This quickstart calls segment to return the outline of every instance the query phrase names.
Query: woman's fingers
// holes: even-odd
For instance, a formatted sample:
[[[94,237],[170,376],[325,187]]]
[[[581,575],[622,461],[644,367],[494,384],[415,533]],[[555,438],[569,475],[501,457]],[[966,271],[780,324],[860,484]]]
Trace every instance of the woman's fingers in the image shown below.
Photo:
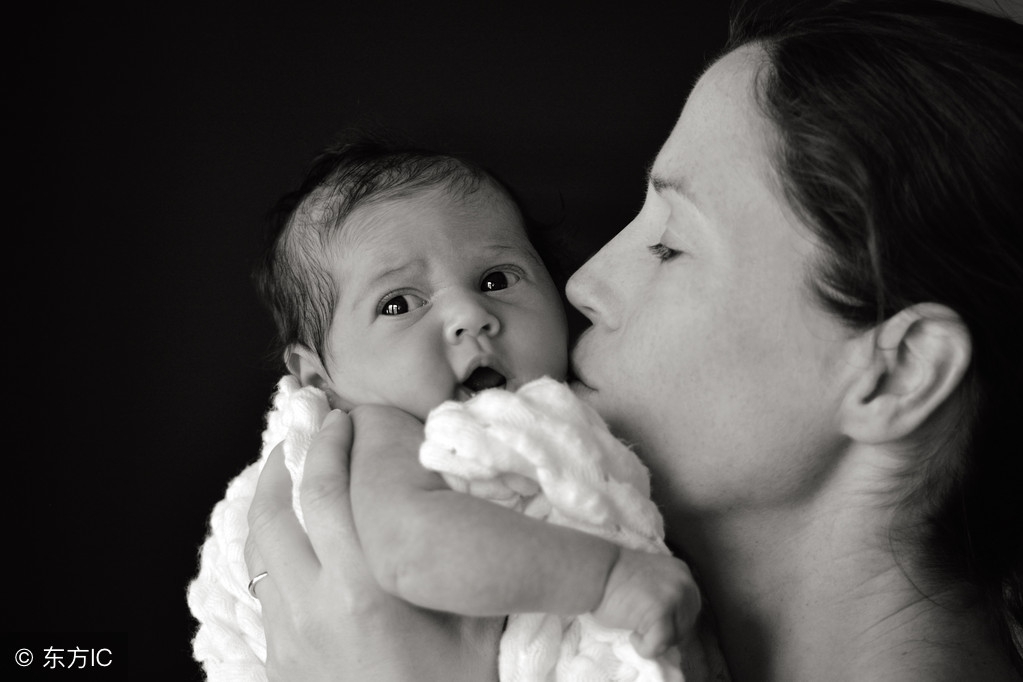
[[[246,538],[244,549],[244,556],[247,569],[248,575],[254,578],[265,572],[265,564],[259,555],[255,542],[253,534],[249,533]],[[250,591],[258,597],[258,587],[250,586]]]
[[[357,536],[352,518],[349,490],[349,464],[353,433],[351,418],[341,410],[332,410],[326,417],[320,430],[313,439],[307,454],[299,495],[309,539],[317,555],[326,561],[337,560],[359,551]]]
[[[270,454],[260,475],[248,515],[249,537],[254,550],[246,555],[250,571],[267,571],[276,588],[289,603],[299,603],[309,584],[315,580],[319,567],[317,557],[293,510],[291,480],[284,462],[283,445],[277,445]],[[259,565],[253,565],[258,556]]]
[[[497,673],[496,656],[502,620],[481,622],[466,631],[480,634],[463,641],[456,618],[419,609],[381,590],[367,568],[354,526],[350,496],[349,453],[353,446],[354,424],[345,413],[332,413],[310,443],[299,494],[308,535],[301,527],[292,509],[292,489],[280,446],[272,452],[261,475],[249,515],[251,542],[246,552],[251,571],[267,570],[270,576],[258,585],[267,645],[266,667],[269,680],[335,680],[340,675],[357,679],[494,679]],[[423,426],[413,417],[406,423],[380,408],[367,423],[357,420],[360,436],[371,448],[363,454],[369,458],[377,448],[417,448]]]

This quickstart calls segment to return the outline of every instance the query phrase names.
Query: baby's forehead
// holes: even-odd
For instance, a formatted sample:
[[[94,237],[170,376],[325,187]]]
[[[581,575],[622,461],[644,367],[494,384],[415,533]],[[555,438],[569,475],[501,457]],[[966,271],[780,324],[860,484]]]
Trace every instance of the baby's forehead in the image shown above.
[[[420,239],[436,236],[438,229],[457,228],[464,239],[459,242],[459,250],[469,250],[483,243],[498,243],[508,248],[533,250],[526,229],[523,217],[517,205],[505,192],[484,181],[471,191],[442,185],[418,188],[363,202],[345,217],[337,235],[337,244],[344,250],[385,245],[401,247],[405,243],[411,248]]]

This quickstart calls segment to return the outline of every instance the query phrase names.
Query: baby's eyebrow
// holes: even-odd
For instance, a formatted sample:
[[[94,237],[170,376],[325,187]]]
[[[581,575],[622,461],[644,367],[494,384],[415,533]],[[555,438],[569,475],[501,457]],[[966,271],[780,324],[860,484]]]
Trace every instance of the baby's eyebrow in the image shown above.
[[[350,293],[354,294],[353,300],[357,301],[367,297],[384,282],[406,277],[411,273],[422,273],[427,265],[422,258],[415,258],[410,260],[402,260],[392,267],[381,265],[381,269],[368,272],[356,282],[352,282],[353,286]]]
[[[416,258],[406,261],[399,261],[397,266],[389,268],[385,265],[382,265],[380,270],[371,270],[366,280],[369,284],[373,284],[382,280],[411,271],[416,272],[423,271],[426,267],[426,262],[420,258]]]
[[[546,268],[542,258],[535,252],[536,247],[527,241],[528,246],[514,245],[495,245],[488,248],[489,257],[494,258],[499,258],[505,254],[519,255],[528,259],[539,267]]]
[[[396,266],[386,270],[374,271],[369,278],[370,283],[374,283],[413,269],[422,269],[422,259],[416,259],[416,260],[404,262]]]
[[[487,247],[484,252],[486,256],[494,257],[498,257],[506,253],[518,254],[527,253],[528,249],[520,245],[502,244],[495,244]]]

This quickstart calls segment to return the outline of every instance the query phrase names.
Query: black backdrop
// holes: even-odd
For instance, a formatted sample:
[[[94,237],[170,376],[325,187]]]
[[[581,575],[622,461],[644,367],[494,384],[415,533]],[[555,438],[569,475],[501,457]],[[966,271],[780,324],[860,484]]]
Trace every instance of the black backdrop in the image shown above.
[[[119,662],[138,666],[139,679],[199,679],[188,656],[192,622],[184,600],[209,512],[230,478],[258,454],[262,415],[279,371],[265,357],[273,331],[248,282],[262,216],[275,197],[294,186],[312,155],[345,125],[370,122],[404,130],[427,145],[471,154],[510,181],[540,218],[559,218],[582,259],[629,221],[643,200],[644,174],[705,62],[726,37],[725,0],[693,0],[670,3],[598,3],[531,9],[511,3],[412,7],[410,3],[320,3],[303,7],[262,2],[228,9],[106,7],[36,9],[8,22],[7,205],[12,208],[4,235],[8,387],[4,490],[6,529],[2,603],[7,664],[18,646],[113,646]]]
[[[541,218],[559,219],[583,258],[629,221],[642,202],[645,170],[675,121],[688,89],[726,34],[725,1],[535,8],[506,4],[333,3],[303,8],[263,3],[233,11],[125,7],[37,9],[8,28],[16,37],[5,49],[13,81],[8,133],[9,205],[15,209],[5,234],[10,412],[6,488],[7,547],[1,603],[10,647],[23,646],[13,633],[44,632],[45,646],[77,646],[71,641],[118,642],[120,660],[143,661],[157,679],[199,679],[188,655],[192,623],[184,600],[209,512],[231,477],[258,454],[262,415],[279,371],[265,357],[273,331],[248,281],[264,213],[276,197],[296,184],[308,161],[341,127],[370,122],[401,129],[428,145],[470,154],[504,176]]]

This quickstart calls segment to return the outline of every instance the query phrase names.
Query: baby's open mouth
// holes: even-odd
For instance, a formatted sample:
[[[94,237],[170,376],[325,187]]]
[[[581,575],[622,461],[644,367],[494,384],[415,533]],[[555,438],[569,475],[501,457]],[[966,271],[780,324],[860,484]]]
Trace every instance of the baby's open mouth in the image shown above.
[[[498,388],[503,387],[507,384],[507,380],[505,376],[499,372],[489,367],[479,367],[473,371],[463,383],[466,388],[474,393],[491,388]]]

